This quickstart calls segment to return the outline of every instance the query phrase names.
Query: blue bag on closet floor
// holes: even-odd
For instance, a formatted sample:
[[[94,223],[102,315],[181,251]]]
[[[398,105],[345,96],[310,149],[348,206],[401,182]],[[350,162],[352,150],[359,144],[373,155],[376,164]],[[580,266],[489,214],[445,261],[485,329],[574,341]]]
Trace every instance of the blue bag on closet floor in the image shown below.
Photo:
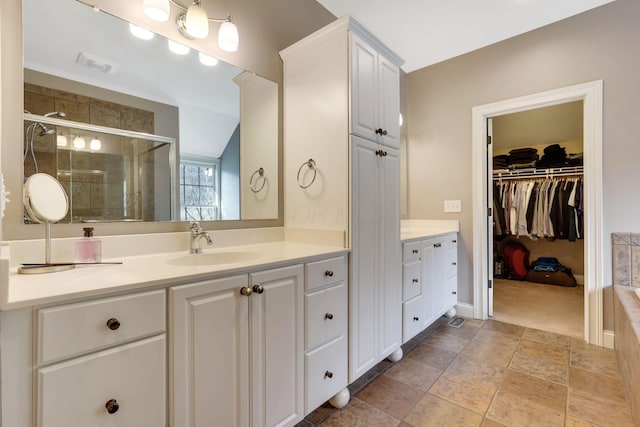
[[[541,257],[534,261],[531,265],[531,269],[535,271],[542,272],[563,272],[569,270],[559,262],[557,258],[547,257]]]

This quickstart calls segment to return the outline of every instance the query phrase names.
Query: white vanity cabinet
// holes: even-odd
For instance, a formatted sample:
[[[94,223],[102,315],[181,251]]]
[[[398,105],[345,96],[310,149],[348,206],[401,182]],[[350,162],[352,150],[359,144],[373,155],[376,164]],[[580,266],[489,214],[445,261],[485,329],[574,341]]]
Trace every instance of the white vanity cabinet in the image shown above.
[[[403,343],[408,341],[424,329],[425,319],[425,309],[424,304],[421,253],[421,242],[414,242],[404,243],[402,249],[403,258],[402,267],[402,276],[403,290],[402,294],[403,320]]]
[[[400,228],[399,108],[399,70],[402,60],[352,17],[345,16],[280,52],[284,62],[285,198],[287,202],[285,226],[292,229],[338,231],[344,233],[344,244],[351,249],[349,261],[349,383],[354,381],[381,360],[393,353],[395,358],[401,357],[402,329],[402,294]],[[315,171],[304,165],[310,158],[315,162]]]
[[[170,373],[171,425],[176,427],[187,426],[241,426],[264,427],[293,425],[303,418],[303,336],[303,265],[287,267],[169,288],[170,322]]]
[[[157,426],[166,425],[166,376],[165,291],[162,290],[43,308],[36,310],[37,325],[35,329],[36,345],[35,385],[36,391],[36,425],[40,427],[152,425]]]

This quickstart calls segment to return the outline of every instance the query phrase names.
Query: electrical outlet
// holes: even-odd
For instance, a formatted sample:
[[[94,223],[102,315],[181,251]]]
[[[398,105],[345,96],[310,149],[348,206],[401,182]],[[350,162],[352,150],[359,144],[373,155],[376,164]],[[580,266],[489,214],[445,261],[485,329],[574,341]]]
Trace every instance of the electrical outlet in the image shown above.
[[[461,212],[461,200],[445,200],[444,203],[444,212],[450,213]]]

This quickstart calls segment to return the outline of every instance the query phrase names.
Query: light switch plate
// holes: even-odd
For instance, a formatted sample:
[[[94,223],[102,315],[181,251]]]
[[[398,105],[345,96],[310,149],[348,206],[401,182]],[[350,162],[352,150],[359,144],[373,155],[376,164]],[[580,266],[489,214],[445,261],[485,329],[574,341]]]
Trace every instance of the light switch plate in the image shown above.
[[[445,200],[444,203],[444,212],[454,213],[457,212],[461,212],[461,200]]]

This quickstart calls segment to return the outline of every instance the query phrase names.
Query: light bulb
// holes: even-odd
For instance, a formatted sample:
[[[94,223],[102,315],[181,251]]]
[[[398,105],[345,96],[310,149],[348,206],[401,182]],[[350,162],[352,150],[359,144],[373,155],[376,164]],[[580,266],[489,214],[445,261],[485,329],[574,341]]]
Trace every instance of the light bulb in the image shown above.
[[[86,145],[86,143],[84,137],[80,136],[76,136],[73,140],[73,145],[75,149],[84,149]]]
[[[143,5],[144,13],[150,18],[156,21],[165,22],[169,20],[170,14],[170,0],[143,0]]]
[[[221,49],[228,52],[234,52],[238,50],[239,39],[237,27],[232,22],[226,21],[220,25],[218,36],[218,44]]]
[[[199,52],[198,57],[199,55],[199,61],[204,65],[209,66],[213,66],[217,65],[219,61],[215,58],[206,54]]]
[[[169,39],[168,42],[168,46],[170,51],[176,54],[181,55],[185,55],[189,53],[190,49],[190,48],[182,44],[181,44]]]
[[[96,151],[100,150],[101,148],[101,140],[96,137],[94,137],[90,142],[90,149]]]
[[[66,136],[62,135],[57,135],[56,139],[57,141],[57,146],[60,147],[66,147],[68,146],[68,142]]]
[[[153,39],[154,35],[154,33],[150,31],[137,26],[132,24],[129,24],[129,28],[131,33],[135,36],[141,39],[145,40],[149,40]]]
[[[207,13],[203,7],[195,3],[194,3],[188,7],[185,18],[185,30],[192,38],[203,39],[207,37],[209,28]]]

